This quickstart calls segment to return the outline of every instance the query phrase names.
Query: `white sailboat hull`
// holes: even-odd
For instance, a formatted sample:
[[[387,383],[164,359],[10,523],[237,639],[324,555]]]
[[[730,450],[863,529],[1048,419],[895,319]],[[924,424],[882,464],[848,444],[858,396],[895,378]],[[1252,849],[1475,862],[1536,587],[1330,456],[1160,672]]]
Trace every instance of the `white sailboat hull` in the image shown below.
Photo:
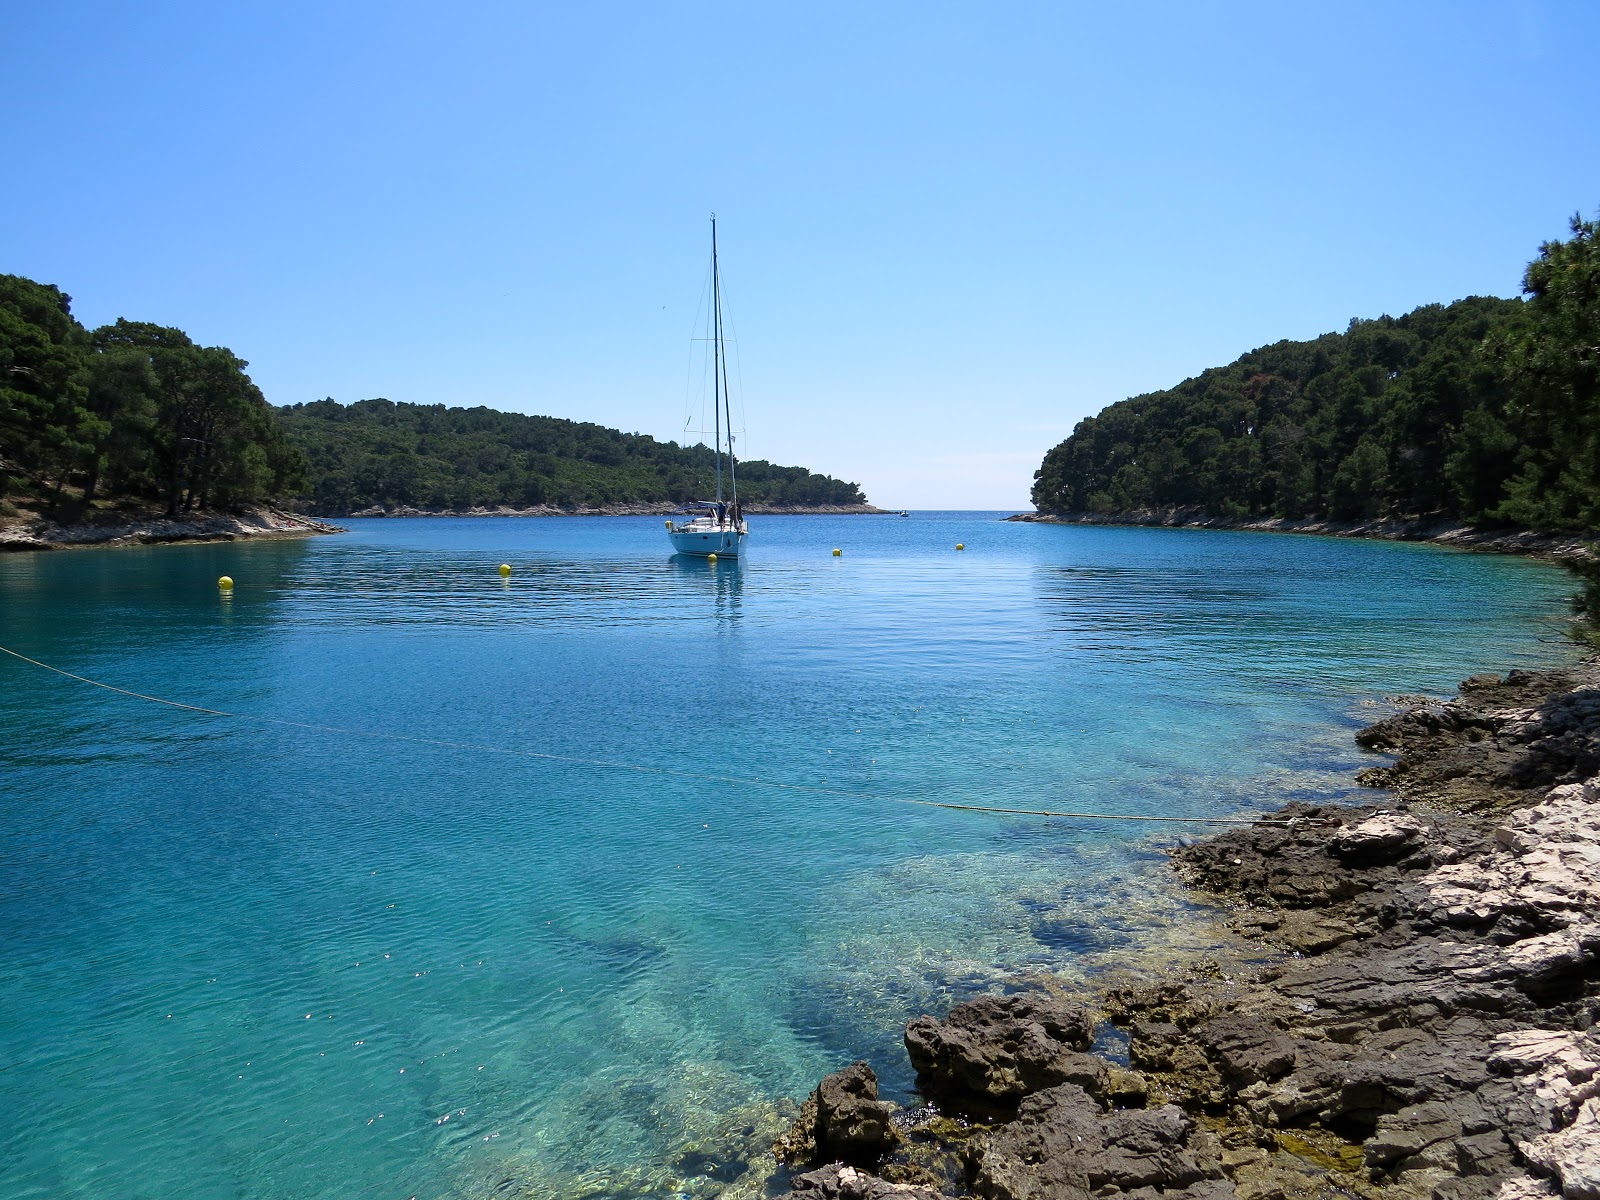
[[[676,553],[703,558],[715,553],[720,558],[735,558],[739,556],[743,540],[748,534],[742,529],[724,528],[708,530],[669,530],[668,536]]]

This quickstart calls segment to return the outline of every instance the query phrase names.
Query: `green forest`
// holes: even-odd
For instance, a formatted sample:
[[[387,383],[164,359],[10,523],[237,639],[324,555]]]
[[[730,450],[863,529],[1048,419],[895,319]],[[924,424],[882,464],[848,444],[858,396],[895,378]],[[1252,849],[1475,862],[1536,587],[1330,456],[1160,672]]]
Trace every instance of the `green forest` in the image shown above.
[[[327,400],[281,408],[270,405],[246,372],[247,363],[226,348],[198,346],[183,330],[125,319],[90,331],[72,316],[70,298],[58,288],[14,275],[0,275],[0,516],[30,508],[68,521],[108,507],[163,511],[173,515],[267,502],[332,516],[380,505],[454,509],[496,505],[577,507],[700,500],[714,492],[713,452],[572,421],[502,412],[367,400],[346,406]],[[805,507],[864,503],[859,486],[801,469],[754,461],[739,465],[741,500],[757,505]]]
[[[237,506],[268,497],[296,495],[306,488],[305,456],[288,442],[265,399],[244,371],[248,364],[223,347],[199,347],[180,329],[124,320],[88,331],[70,314],[70,298],[58,288],[13,275],[0,275],[0,502],[16,499],[79,516],[100,501],[134,501],[163,508],[168,514]]]
[[[475,408],[415,405],[373,398],[345,406],[328,399],[276,410],[281,429],[309,460],[311,508],[321,514],[344,514],[371,506],[463,509],[475,506],[586,506],[641,503],[680,503],[714,495],[714,455],[704,444],[685,447],[588,423]],[[798,507],[865,503],[857,484],[755,460],[737,464],[740,498],[745,504]]]
[[[1569,239],[1545,243],[1523,277],[1525,300],[1478,297],[1421,307],[1402,316],[1352,321],[1346,332],[1272,344],[1168,389],[1123,400],[1078,423],[1069,438],[1048,452],[1035,478],[1033,501],[1041,513],[1112,513],[1187,507],[1217,517],[1358,520],[1392,517],[1454,517],[1480,526],[1511,525],[1550,531],[1600,528],[1600,223],[1574,216]]]

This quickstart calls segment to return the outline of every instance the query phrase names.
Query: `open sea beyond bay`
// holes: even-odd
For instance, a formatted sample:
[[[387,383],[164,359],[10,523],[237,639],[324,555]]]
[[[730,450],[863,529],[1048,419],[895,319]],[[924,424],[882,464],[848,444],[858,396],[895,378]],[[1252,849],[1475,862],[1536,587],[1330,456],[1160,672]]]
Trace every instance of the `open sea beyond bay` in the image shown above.
[[[1362,756],[1350,738],[1394,692],[1448,693],[1467,674],[1557,661],[1569,576],[1533,561],[1393,543],[1240,533],[1005,524],[989,513],[918,513],[910,517],[756,517],[744,562],[672,559],[658,518],[355,520],[347,535],[284,542],[13,555],[0,560],[0,645],[99,681],[239,717],[162,707],[0,658],[0,1087],[7,1197],[225,1198],[711,1195],[749,1166],[818,1076],[864,1055],[902,1101],[913,1087],[898,1040],[904,1020],[1042,969],[1079,976],[1148,963],[1212,934],[1164,873],[1160,845],[1199,828],[969,813],[902,800],[1171,816],[1251,815],[1296,798],[1349,798]]]

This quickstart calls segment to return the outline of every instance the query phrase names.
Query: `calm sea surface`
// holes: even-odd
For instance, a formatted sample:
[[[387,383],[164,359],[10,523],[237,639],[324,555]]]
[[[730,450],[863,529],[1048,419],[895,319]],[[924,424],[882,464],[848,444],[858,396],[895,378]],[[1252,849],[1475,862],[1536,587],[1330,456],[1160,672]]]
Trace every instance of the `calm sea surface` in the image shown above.
[[[673,560],[656,518],[352,520],[349,535],[304,541],[0,557],[0,645],[125,689],[246,716],[221,717],[150,704],[0,659],[0,1151],[7,1197],[452,1197],[715,1193],[819,1075],[863,1054],[878,1063],[891,1095],[909,1091],[899,1026],[1023,970],[1087,972],[1132,961],[1198,925],[1165,882],[1151,826],[954,812],[900,800],[1189,816],[1249,813],[1299,796],[1343,796],[1361,757],[1349,738],[1386,692],[1445,692],[1467,673],[1557,660],[1567,575],[1530,561],[1395,544],[1249,534],[1000,524],[995,514],[920,513],[910,517],[758,517],[743,563]]]

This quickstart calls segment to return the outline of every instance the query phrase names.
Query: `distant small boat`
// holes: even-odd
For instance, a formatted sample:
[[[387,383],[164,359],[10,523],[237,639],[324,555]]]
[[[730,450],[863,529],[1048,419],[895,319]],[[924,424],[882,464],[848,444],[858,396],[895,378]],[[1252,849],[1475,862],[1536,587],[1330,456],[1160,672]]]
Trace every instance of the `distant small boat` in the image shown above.
[[[906,510],[900,510],[897,514],[900,518],[909,517],[910,513]]]
[[[748,529],[737,495],[736,467],[727,381],[727,359],[724,339],[716,233],[716,218],[712,215],[712,319],[714,442],[716,481],[716,499],[688,506],[706,510],[702,514],[684,523],[666,522],[668,535],[676,553],[698,557],[737,558]],[[724,497],[724,435],[725,431],[729,498]]]

